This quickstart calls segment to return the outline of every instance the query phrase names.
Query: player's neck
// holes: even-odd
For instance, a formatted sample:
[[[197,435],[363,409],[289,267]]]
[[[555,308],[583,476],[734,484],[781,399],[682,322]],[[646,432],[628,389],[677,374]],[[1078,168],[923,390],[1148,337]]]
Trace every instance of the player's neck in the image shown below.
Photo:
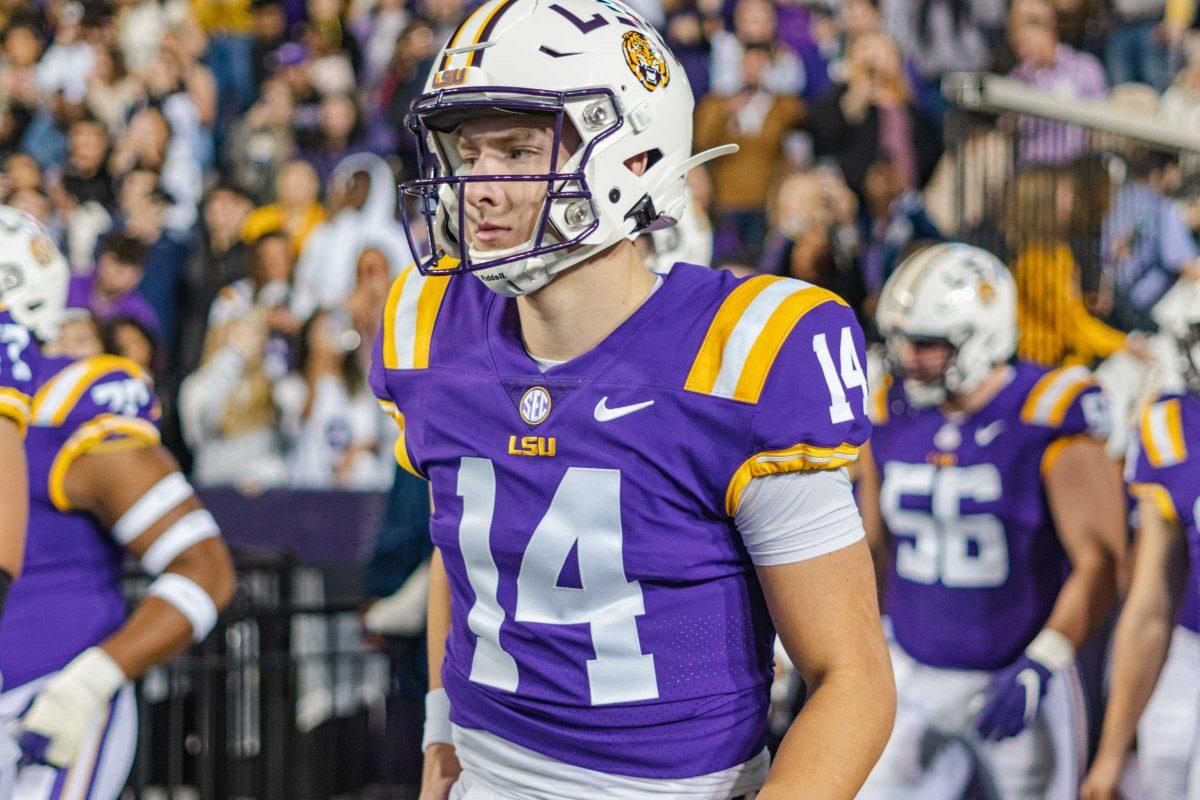
[[[978,411],[988,404],[1011,380],[1014,372],[1010,365],[1002,364],[995,367],[974,390],[963,396],[953,398],[942,406],[943,413],[964,416],[968,416]]]
[[[612,247],[584,262],[559,274],[543,288],[530,295],[519,297],[517,301],[522,336],[527,350],[531,355],[548,360],[566,361],[581,355],[597,345],[640,307],[650,295],[655,279],[644,265],[631,242],[623,240]]]

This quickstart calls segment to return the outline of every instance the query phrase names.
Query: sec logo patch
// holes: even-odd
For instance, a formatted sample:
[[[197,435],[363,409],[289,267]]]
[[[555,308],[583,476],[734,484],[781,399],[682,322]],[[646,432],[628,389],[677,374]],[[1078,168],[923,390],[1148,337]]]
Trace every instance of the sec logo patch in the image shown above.
[[[545,387],[535,386],[528,389],[521,398],[519,405],[519,412],[523,420],[530,425],[537,425],[543,422],[548,416],[551,410],[552,402],[549,392]]]

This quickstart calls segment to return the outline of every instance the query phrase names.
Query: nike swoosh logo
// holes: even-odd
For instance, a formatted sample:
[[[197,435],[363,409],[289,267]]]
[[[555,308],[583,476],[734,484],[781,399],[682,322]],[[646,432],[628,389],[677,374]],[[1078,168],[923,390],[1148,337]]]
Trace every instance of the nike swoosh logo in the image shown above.
[[[992,443],[1004,429],[1005,425],[1004,420],[997,420],[992,423],[984,427],[977,429],[974,435],[976,444],[981,447],[985,447]]]
[[[594,410],[594,417],[596,421],[605,422],[620,418],[653,405],[655,401],[651,400],[631,405],[610,408],[606,404],[608,399],[606,395],[600,399],[597,403]]]
[[[1036,716],[1040,698],[1041,679],[1037,671],[1031,668],[1025,668],[1015,677],[1025,690],[1025,704],[1024,719],[1026,726],[1031,725]]]

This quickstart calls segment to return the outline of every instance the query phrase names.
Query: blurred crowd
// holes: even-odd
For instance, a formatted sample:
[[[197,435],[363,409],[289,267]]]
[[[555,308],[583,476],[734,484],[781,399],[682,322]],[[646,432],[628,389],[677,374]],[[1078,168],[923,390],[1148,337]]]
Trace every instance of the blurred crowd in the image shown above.
[[[0,0],[0,200],[34,214],[58,236],[74,272],[68,335],[80,349],[106,349],[136,359],[156,376],[168,439],[202,485],[372,489],[392,484],[394,429],[374,404],[364,379],[390,281],[413,257],[398,218],[397,182],[415,172],[415,152],[402,121],[437,52],[471,4],[459,0]],[[692,175],[693,208],[678,231],[656,234],[652,247],[738,271],[793,275],[835,289],[869,319],[879,290],[899,259],[922,242],[988,235],[1022,283],[1022,355],[1048,364],[1144,349],[1141,332],[1154,329],[1150,309],[1178,276],[1198,277],[1200,190],[1176,157],[1120,152],[1121,180],[1114,180],[1114,160],[1061,126],[1017,118],[1008,134],[984,130],[951,150],[941,78],[955,70],[1002,73],[1071,101],[1102,101],[1193,130],[1200,128],[1200,34],[1193,33],[1193,0],[629,0],[673,46],[696,94],[695,150],[734,141],[742,151]],[[954,157],[993,152],[1006,169],[979,177],[984,199],[971,208]],[[1017,132],[1019,153],[1004,150]]]

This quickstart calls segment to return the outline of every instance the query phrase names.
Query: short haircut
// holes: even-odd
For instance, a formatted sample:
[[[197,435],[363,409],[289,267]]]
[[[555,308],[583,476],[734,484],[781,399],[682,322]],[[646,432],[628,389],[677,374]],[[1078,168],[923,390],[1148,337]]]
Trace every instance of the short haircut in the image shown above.
[[[144,268],[149,248],[136,238],[120,232],[106,234],[100,245],[99,252],[101,256],[106,254],[110,255],[119,262]]]

